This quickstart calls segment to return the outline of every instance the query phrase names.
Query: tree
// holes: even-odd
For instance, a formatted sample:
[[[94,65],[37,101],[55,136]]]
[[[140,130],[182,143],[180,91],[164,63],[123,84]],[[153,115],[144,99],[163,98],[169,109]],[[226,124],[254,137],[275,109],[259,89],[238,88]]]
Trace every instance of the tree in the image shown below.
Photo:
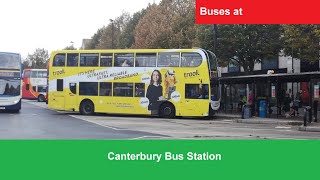
[[[100,42],[99,43],[96,47],[96,48],[101,49],[114,49],[118,48],[119,44],[119,36],[125,27],[130,18],[130,16],[128,13],[124,12],[120,15],[120,16],[111,21],[101,34]]]
[[[85,48],[86,49],[96,49],[96,48],[101,41],[102,33],[104,32],[105,28],[105,27],[98,29],[96,33],[91,37],[91,40]]]
[[[293,56],[295,58],[312,62],[319,61],[320,41],[320,25],[283,25],[284,33],[284,53],[287,55]]]
[[[25,59],[24,59],[22,63],[22,68],[25,69],[31,68],[31,62],[29,60]]]
[[[188,48],[193,47],[196,36],[196,28],[194,24],[195,14],[195,0],[162,0],[159,5],[154,4],[150,5],[145,14],[141,19],[136,27],[134,36],[135,40],[134,47],[137,48]]]
[[[72,44],[68,46],[63,49],[64,50],[76,50],[76,49],[73,44]]]
[[[152,4],[147,11],[145,16],[140,20],[135,30],[134,40],[135,40],[134,48],[169,48],[170,36],[172,34],[172,30],[170,24],[170,13],[161,10],[160,5]],[[165,9],[165,7],[162,8]]]
[[[133,47],[134,41],[134,31],[141,18],[145,15],[146,11],[146,9],[142,9],[142,10],[135,13],[133,15],[128,21],[125,25],[123,31],[120,32],[118,43],[118,48],[124,49]]]
[[[32,62],[31,63],[31,67],[34,68],[38,68],[38,69],[42,68],[46,68],[46,65],[49,58],[48,51],[42,48],[41,50],[41,48],[37,48],[33,54],[28,54],[27,59],[26,57],[26,61]]]
[[[261,60],[270,58],[277,57],[282,47],[282,29],[280,25],[218,25],[218,44],[216,48],[216,53],[220,63],[225,64],[232,63],[236,65],[242,66],[247,74],[253,71],[254,65],[261,62]],[[205,26],[203,27],[199,27],[199,31],[201,31],[197,33],[199,43],[205,47],[213,51],[214,49],[213,44],[213,40],[214,34],[211,26]],[[206,33],[210,33],[210,35],[206,35]]]
[[[166,3],[170,3],[169,6],[172,9],[165,9],[169,12],[168,13],[172,12],[172,20],[171,22],[172,32],[170,40],[170,47],[173,48],[190,48],[194,46],[194,42],[196,37],[196,27],[194,22],[195,18],[195,1],[193,0],[175,0],[171,1],[171,0]]]

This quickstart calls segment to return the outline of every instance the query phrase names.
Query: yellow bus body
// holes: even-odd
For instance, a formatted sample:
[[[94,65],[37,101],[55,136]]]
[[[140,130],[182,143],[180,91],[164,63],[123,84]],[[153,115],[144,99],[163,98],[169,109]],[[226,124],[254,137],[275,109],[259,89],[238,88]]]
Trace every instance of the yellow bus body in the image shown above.
[[[151,102],[146,96],[154,70],[158,70],[161,74],[162,83],[158,86],[162,86],[162,99],[154,103],[158,105],[158,116],[169,110],[162,106],[169,106],[174,112],[173,116],[209,116],[210,92],[210,81],[207,56],[204,50],[200,49],[130,49],[122,50],[118,50],[64,50],[52,52],[50,60],[49,69],[48,107],[55,110],[76,111],[90,111],[90,107],[86,109],[82,106],[84,102],[88,102],[93,103],[94,113],[126,114],[153,115],[153,110],[149,110]],[[133,67],[115,67],[116,63],[120,62],[126,54],[133,55]],[[172,62],[172,58],[180,64],[172,65],[164,66],[160,64],[159,56],[164,57],[169,57]],[[190,57],[201,58],[200,64],[192,67],[183,63]],[[105,54],[112,55],[112,67],[101,67],[102,59],[105,61]],[[81,63],[85,64],[87,59],[93,61],[98,54],[98,66],[83,67]],[[140,62],[145,59],[152,64],[151,67],[138,67],[138,56]],[[79,59],[77,63],[75,59],[72,66],[67,65],[72,57]],[[107,88],[104,87],[111,85],[111,91]],[[193,97],[191,91],[197,91]],[[151,62],[155,56],[156,63]],[[162,58],[161,63],[168,61]],[[151,59],[148,59],[149,52]],[[90,59],[91,54],[94,57]],[[105,92],[109,92],[106,96]],[[89,92],[84,91],[89,90]]]

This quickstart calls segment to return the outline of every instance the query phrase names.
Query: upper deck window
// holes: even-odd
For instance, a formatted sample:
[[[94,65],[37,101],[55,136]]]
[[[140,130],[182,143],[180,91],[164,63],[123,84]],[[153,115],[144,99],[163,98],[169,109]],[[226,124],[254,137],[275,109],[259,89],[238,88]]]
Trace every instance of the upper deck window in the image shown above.
[[[197,53],[192,52],[190,53],[182,53],[181,56],[181,67],[195,67],[200,66],[201,62],[202,64],[202,59],[201,55]]]
[[[0,56],[0,69],[20,69],[21,65],[20,55],[16,54],[6,53],[1,53]]]
[[[138,67],[155,67],[156,65],[156,53],[137,53],[136,55],[135,66]]]
[[[167,52],[163,53],[159,53],[158,66],[159,67],[179,67],[180,55],[180,53],[176,52]]]
[[[114,66],[117,67],[133,67],[134,61],[134,54],[132,53],[116,53],[115,55]]]
[[[45,71],[41,71],[31,70],[31,78],[46,78],[47,76],[47,72]]]
[[[31,73],[30,70],[25,70],[23,74],[23,77],[26,78],[30,78]]]
[[[100,66],[103,67],[112,67],[112,64],[113,54],[109,53],[110,54],[101,54],[100,57]]]
[[[98,64],[99,54],[80,54],[80,66],[94,67],[99,65]]]
[[[67,54],[67,66],[70,67],[77,67],[78,65],[78,57],[79,57],[78,53],[73,53],[71,54]]]
[[[58,54],[56,55],[55,55],[52,66],[56,66],[61,67],[65,66],[65,54]]]

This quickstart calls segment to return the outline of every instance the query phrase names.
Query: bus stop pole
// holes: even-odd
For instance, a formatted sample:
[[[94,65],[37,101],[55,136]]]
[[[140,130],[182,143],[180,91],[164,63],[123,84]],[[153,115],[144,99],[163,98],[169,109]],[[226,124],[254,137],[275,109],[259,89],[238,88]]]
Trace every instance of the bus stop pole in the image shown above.
[[[309,113],[309,123],[313,122],[312,121],[312,100],[314,95],[313,86],[313,82],[310,78],[310,80],[309,83],[310,81],[309,88],[310,90],[309,103],[310,108]]]

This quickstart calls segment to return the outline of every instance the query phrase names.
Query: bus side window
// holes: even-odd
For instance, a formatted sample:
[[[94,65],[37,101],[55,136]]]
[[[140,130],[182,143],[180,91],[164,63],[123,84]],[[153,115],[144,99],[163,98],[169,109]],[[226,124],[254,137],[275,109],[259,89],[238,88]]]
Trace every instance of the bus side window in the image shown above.
[[[63,79],[57,79],[57,91],[63,91]]]
[[[76,53],[74,54],[67,54],[67,66],[72,67],[77,67],[78,65],[78,54]]]
[[[134,63],[134,54],[132,53],[118,53],[114,54],[114,66],[117,67],[133,67]]]
[[[112,96],[112,83],[110,82],[100,82],[100,86],[99,95],[102,96]]]
[[[209,98],[208,84],[202,84],[201,93],[201,97],[198,98],[207,99]]]
[[[135,97],[145,97],[145,84],[143,83],[135,83]]]
[[[91,67],[97,67],[98,65],[99,54],[86,54],[82,53],[84,54],[80,54],[80,66]]]
[[[209,97],[208,84],[186,84],[185,87],[185,98],[188,99],[208,99]]]
[[[55,55],[53,62],[53,66],[65,66],[65,54],[59,54]]]
[[[202,62],[202,58],[200,54],[192,52],[193,53],[182,53],[181,56],[182,61],[181,64],[182,67],[195,67],[200,66],[201,62]]]
[[[198,98],[200,95],[199,88],[199,84],[186,84],[185,87],[185,98],[188,99],[198,99]]]
[[[135,65],[137,67],[156,67],[156,53],[138,53],[136,54]]]
[[[112,67],[112,60],[113,56],[110,52],[110,54],[101,54],[100,57],[100,66],[103,67]]]
[[[98,82],[79,82],[79,95],[86,96],[98,96]]]
[[[24,72],[23,75],[24,78],[30,78],[31,73],[30,70],[28,70]]]
[[[180,53],[174,52],[166,52],[162,53],[159,53],[158,66],[159,67],[179,67],[180,55]]]
[[[71,92],[71,93],[76,94],[76,86],[77,88],[76,83],[69,83],[69,88]]]

